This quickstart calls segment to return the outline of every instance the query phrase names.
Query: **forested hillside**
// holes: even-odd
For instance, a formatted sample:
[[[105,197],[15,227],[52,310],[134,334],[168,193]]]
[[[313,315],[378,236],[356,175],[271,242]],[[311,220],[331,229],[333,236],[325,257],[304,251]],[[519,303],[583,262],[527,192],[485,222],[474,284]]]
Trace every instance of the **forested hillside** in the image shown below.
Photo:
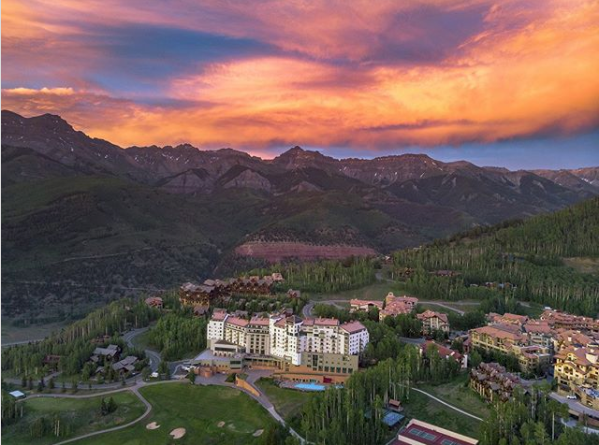
[[[582,314],[595,316],[599,311],[599,275],[591,273],[582,273],[566,265],[563,258],[582,257],[599,258],[599,199],[595,198],[555,213],[535,217],[525,221],[516,221],[489,228],[482,228],[457,235],[448,240],[436,242],[422,248],[398,251],[394,255],[395,273],[404,279],[408,288],[422,296],[447,299],[484,298],[499,293]]]

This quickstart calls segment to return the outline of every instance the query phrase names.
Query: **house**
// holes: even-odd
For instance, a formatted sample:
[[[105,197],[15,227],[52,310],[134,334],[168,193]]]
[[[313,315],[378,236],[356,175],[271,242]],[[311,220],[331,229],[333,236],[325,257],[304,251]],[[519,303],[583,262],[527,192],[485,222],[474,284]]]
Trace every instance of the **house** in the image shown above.
[[[393,445],[477,445],[479,440],[459,434],[454,432],[413,418],[398,434],[397,439],[390,444]]]
[[[92,362],[97,363],[101,361],[111,361],[113,362],[119,358],[121,352],[121,348],[117,345],[111,344],[106,347],[99,347],[95,348],[92,355],[90,359]]]
[[[387,408],[392,411],[398,412],[402,412],[403,410],[403,406],[402,406],[400,401],[393,399],[389,399],[388,403],[387,404]]]
[[[156,296],[152,296],[145,299],[145,304],[149,306],[149,307],[153,307],[161,309],[163,308],[163,299],[160,297]]]
[[[295,299],[299,299],[301,296],[301,292],[302,291],[298,290],[289,289],[287,292],[287,296],[290,298]]]
[[[436,312],[429,310],[427,310],[421,314],[417,314],[417,318],[422,322],[422,329],[424,335],[430,335],[436,331],[449,332],[450,329],[447,314]]]
[[[505,313],[502,315],[494,313],[490,313],[487,318],[491,324],[514,325],[520,327],[529,321],[528,317],[524,315],[520,315],[509,313]]]
[[[133,372],[135,369],[135,364],[138,360],[138,358],[134,356],[128,356],[121,360],[113,364],[112,365],[112,369],[122,374],[129,372]]]
[[[379,320],[381,321],[388,316],[397,316],[401,314],[408,314],[412,312],[418,302],[418,298],[406,296],[397,297],[390,291],[385,298],[385,304],[383,309],[379,313]]]
[[[369,312],[371,309],[376,307],[379,310],[383,309],[383,301],[370,300],[352,299],[350,301],[350,312]]]
[[[460,353],[459,352],[440,344],[433,341],[425,341],[420,348],[420,353],[426,355],[428,348],[432,346],[436,347],[438,353],[440,357],[446,360],[453,360],[459,364],[462,369],[465,369],[467,366],[467,356]]]
[[[53,370],[57,370],[61,356],[59,355],[46,355],[43,360],[43,364],[47,366],[51,369]]]

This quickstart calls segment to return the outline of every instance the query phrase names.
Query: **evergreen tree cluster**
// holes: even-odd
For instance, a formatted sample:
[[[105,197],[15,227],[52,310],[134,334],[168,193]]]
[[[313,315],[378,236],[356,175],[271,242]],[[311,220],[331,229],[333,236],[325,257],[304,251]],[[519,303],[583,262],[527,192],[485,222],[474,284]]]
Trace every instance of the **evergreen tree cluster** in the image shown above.
[[[252,275],[264,275],[276,272],[281,273],[286,281],[275,288],[280,291],[285,291],[290,288],[298,289],[303,292],[330,293],[363,287],[374,282],[376,278],[375,273],[376,261],[370,258],[352,257],[341,260],[323,260],[312,262],[290,262],[274,265],[269,268],[255,269],[247,274]]]
[[[436,242],[418,249],[405,250],[394,253],[394,265],[400,271],[409,268],[414,270],[405,280],[407,291],[433,299],[457,300],[468,299],[488,299],[498,295],[506,299],[533,301],[577,314],[592,315],[599,313],[599,275],[580,273],[564,265],[562,258],[577,256],[599,257],[599,198],[595,198],[556,213],[534,217],[524,222],[506,224],[490,229],[482,229],[455,236],[448,240]],[[436,276],[433,272],[438,270],[450,270],[460,273],[456,276]]]
[[[119,334],[130,328],[137,328],[146,326],[159,316],[159,310],[148,307],[142,300],[136,301],[124,299],[113,302],[106,306],[92,312],[86,317],[51,335],[42,341],[21,345],[11,346],[2,350],[2,370],[11,370],[16,374],[41,376],[45,374],[47,369],[43,362],[46,355],[54,355],[61,356],[58,365],[60,371],[68,375],[78,374],[82,371],[96,345],[91,342],[105,336],[112,337],[108,341],[125,346]]]

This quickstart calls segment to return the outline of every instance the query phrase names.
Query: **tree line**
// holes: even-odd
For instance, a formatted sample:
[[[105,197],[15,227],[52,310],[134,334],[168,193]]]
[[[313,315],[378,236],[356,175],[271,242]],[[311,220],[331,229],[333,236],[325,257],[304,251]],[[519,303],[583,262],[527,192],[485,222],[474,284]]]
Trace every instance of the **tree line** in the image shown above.
[[[599,313],[599,275],[580,273],[563,264],[561,257],[599,255],[599,198],[595,198],[553,214],[537,216],[526,221],[483,231],[474,237],[469,233],[463,234],[416,249],[398,251],[393,254],[395,270],[399,274],[407,268],[412,271],[405,278],[405,285],[408,291],[435,299],[455,300],[470,299],[487,299],[498,295],[504,298],[532,301],[574,313],[589,315]],[[438,277],[433,272],[439,270],[455,270],[459,275]]]

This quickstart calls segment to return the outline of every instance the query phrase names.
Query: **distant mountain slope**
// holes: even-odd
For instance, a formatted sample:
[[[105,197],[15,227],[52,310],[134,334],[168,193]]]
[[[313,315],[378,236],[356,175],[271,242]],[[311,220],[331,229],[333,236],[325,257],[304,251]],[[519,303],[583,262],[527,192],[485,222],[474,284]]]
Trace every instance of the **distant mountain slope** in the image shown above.
[[[54,301],[58,309],[66,301],[77,302],[112,297],[141,288],[171,285],[180,280],[206,278],[217,265],[220,271],[235,269],[237,262],[243,263],[243,256],[265,251],[264,257],[283,258],[340,255],[344,252],[386,252],[399,248],[415,246],[470,228],[559,209],[598,194],[597,169],[528,172],[477,166],[465,161],[444,163],[423,155],[386,156],[373,159],[337,159],[296,146],[269,161],[231,149],[201,151],[188,144],[171,147],[132,147],[124,149],[103,140],[90,138],[54,114],[25,118],[9,111],[2,111],[2,196],[3,284],[7,313],[18,313],[28,306],[42,312],[32,301]]]
[[[408,268],[413,271],[404,284],[408,290],[427,295],[431,298],[439,297],[456,300],[476,298],[483,299],[499,293],[506,299],[527,300],[593,317],[599,315],[599,276],[595,273],[585,273],[569,267],[582,259],[592,263],[599,259],[599,198],[595,197],[554,213],[539,215],[523,221],[514,221],[492,227],[473,229],[416,249],[399,251],[394,254],[394,262],[400,274]],[[430,273],[436,270],[449,270],[460,272],[451,277],[438,277]]]

